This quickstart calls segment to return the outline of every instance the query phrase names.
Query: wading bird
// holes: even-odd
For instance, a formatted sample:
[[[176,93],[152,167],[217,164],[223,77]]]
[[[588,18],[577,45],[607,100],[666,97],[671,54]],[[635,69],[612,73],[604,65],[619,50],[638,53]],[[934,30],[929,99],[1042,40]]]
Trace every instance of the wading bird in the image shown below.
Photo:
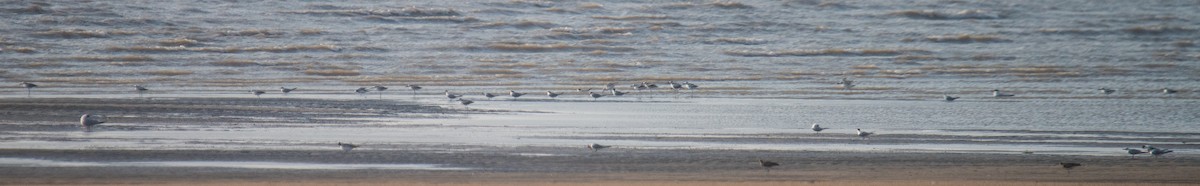
[[[83,114],[80,119],[80,123],[85,132],[91,132],[92,127],[99,124],[106,123],[106,118],[101,115],[100,115]]]
[[[559,93],[555,93],[551,91],[546,91],[546,95],[551,98],[555,98],[560,95]]]
[[[474,101],[463,99],[460,98],[459,100],[460,104],[464,105],[464,107],[465,107],[473,103],[474,103]]]
[[[365,87],[361,87],[357,89],[356,88],[355,92],[360,95],[360,96],[369,92],[369,90]]]
[[[248,91],[252,93],[257,97],[261,98],[261,95],[266,93],[264,92],[266,91],[258,90],[250,90],[252,91]]]
[[[604,95],[592,92],[589,92],[590,96],[593,97],[594,101],[601,97],[605,96]]]
[[[31,97],[31,90],[36,87],[38,87],[38,85],[32,83],[26,82],[22,82],[21,81],[20,86],[27,89],[27,97]]]
[[[578,91],[576,92],[588,92],[594,89],[592,88],[584,89],[580,88],[576,90]]]
[[[1102,92],[1100,93],[1106,94],[1110,94],[1115,93],[1116,90],[1107,88],[1099,88],[1101,89],[1097,89]]]
[[[594,143],[586,146],[586,147],[594,152],[598,151],[598,150],[611,147],[612,146],[607,146]]]
[[[458,98],[462,97],[462,95],[453,94],[451,93],[447,90],[444,91],[444,92],[447,98],[452,100]]]
[[[700,87],[697,85],[693,84],[689,82],[684,82],[683,84],[685,88],[691,90],[697,89]]]
[[[488,93],[484,92],[486,93],[483,93],[484,96],[490,100],[495,97],[496,97],[495,95]]]
[[[1131,159],[1135,159],[1135,157],[1138,153],[1139,154],[1147,153],[1147,152],[1137,149],[1127,148],[1123,149],[1128,151],[1126,152],[1131,155]]]
[[[1070,174],[1070,171],[1074,168],[1082,165],[1079,163],[1059,163],[1062,167],[1064,169]]]
[[[337,145],[339,145],[342,149],[344,152],[348,152],[354,149],[355,148],[359,147],[359,145],[356,145],[348,143],[344,143],[338,142]]]
[[[371,87],[373,88],[377,91],[379,95],[379,99],[382,99],[382,95],[383,91],[388,89],[389,88],[384,86],[378,85]]]
[[[140,85],[135,85],[134,87],[137,92],[138,92],[140,98],[141,97],[142,97],[145,92],[150,90]]]
[[[1013,94],[1007,94],[1001,93],[998,89],[994,89],[993,92],[993,97],[1011,97],[1016,96]]]
[[[1179,92],[1176,90],[1167,88],[1163,88],[1162,91],[1165,94],[1173,94]]]
[[[610,90],[612,96],[622,96],[626,94],[626,92],[621,92],[619,91],[614,88]]]
[[[868,139],[870,135],[874,134],[874,132],[867,132],[863,131],[860,129],[856,129],[857,131],[857,135],[862,139]]]
[[[855,86],[854,81],[847,78],[843,78],[840,82],[836,83],[837,84],[842,86],[843,90],[849,90]]]
[[[411,85],[406,85],[412,92],[413,90],[413,96],[415,97],[417,93],[417,91],[422,89],[422,87],[417,85],[413,85],[409,84]]]
[[[830,129],[828,128],[823,128],[818,125],[820,124],[813,124],[811,128],[814,132],[820,132],[826,129]]]
[[[954,97],[946,95],[944,95],[944,100],[950,102],[948,101],[953,101],[960,98],[961,97]]]
[[[761,167],[763,167],[769,174],[770,168],[777,166],[781,165],[780,164],[775,162],[762,160],[760,158],[759,162]]]
[[[1173,150],[1167,149],[1153,149],[1148,152],[1154,157],[1158,157],[1165,154],[1173,152]]]
[[[510,90],[510,96],[514,98],[514,99],[518,98],[523,95],[525,95],[525,93],[519,93],[512,90]]]
[[[284,94],[285,94],[285,95],[290,93],[290,92],[294,91],[299,88],[298,87],[292,88],[288,89],[290,88],[280,87],[280,91]]]

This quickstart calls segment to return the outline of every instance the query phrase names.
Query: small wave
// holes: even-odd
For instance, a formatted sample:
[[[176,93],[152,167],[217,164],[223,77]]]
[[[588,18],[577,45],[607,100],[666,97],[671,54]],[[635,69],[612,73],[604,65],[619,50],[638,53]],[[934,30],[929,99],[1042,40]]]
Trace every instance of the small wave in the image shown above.
[[[265,29],[249,29],[247,30],[226,30],[218,31],[217,35],[222,36],[247,36],[268,37],[275,36],[284,35],[285,33],[281,31],[276,31]]]
[[[274,46],[246,47],[174,47],[152,46],[145,46],[123,47],[116,46],[108,47],[103,50],[113,52],[133,52],[156,53],[185,52],[203,52],[226,53],[264,52],[280,53],[297,52],[303,52],[310,51],[314,52],[321,51],[331,51],[336,52],[341,51],[341,48],[333,45],[325,44],[321,44],[317,45],[296,45]]]
[[[529,52],[552,52],[587,51],[602,50],[606,51],[623,52],[635,51],[636,49],[628,47],[593,46],[585,46],[561,43],[545,44],[523,43],[505,42],[503,43],[494,43],[483,46],[469,46],[457,47],[457,48],[469,50],[481,50],[486,49],[504,51]]]
[[[1000,19],[1004,17],[1001,13],[987,10],[972,9],[970,10],[963,10],[955,12],[944,12],[929,10],[907,10],[891,12],[887,15],[902,16],[914,19],[946,20],[965,19]]]
[[[359,70],[345,70],[341,69],[323,70],[315,70],[309,69],[311,70],[305,70],[303,73],[307,75],[328,76],[357,76],[362,74]]]
[[[724,1],[717,1],[715,2],[709,3],[708,5],[719,8],[732,9],[752,9],[755,7],[738,2]]]
[[[1038,33],[1051,34],[1061,34],[1084,35],[1096,35],[1109,33],[1109,31],[1100,30],[1078,29],[1073,29],[1053,28],[1045,28],[1036,30]]]
[[[136,32],[116,30],[94,30],[72,29],[69,30],[51,30],[32,33],[31,35],[38,37],[47,38],[60,38],[65,39],[88,38],[105,38],[113,36],[123,36],[134,35],[138,33]]]
[[[670,19],[670,17],[665,15],[631,15],[629,16],[591,16],[591,18],[596,19],[619,20],[653,20]]]
[[[407,7],[400,9],[363,9],[341,10],[311,10],[289,11],[283,11],[283,13],[314,15],[350,16],[371,16],[394,17],[421,17],[444,16],[459,16],[463,14],[455,10],[447,8],[429,8]]]
[[[1140,35],[1152,35],[1171,34],[1196,33],[1197,29],[1181,27],[1177,26],[1159,25],[1153,26],[1137,26],[1124,29],[1122,30],[1131,34]]]
[[[452,22],[456,23],[471,22],[475,22],[480,21],[479,19],[474,17],[458,16],[435,16],[413,17],[395,17],[371,16],[367,16],[362,19],[368,21],[389,23],[393,23],[405,21],[414,21],[437,22]]]
[[[194,73],[193,71],[187,70],[153,70],[151,71],[146,71],[141,74],[143,74],[147,75],[164,76],[177,76],[190,75]]]
[[[980,35],[962,34],[957,35],[949,35],[929,36],[925,37],[925,40],[931,42],[941,42],[960,43],[983,42],[1006,42],[1011,40],[1004,39],[998,36],[990,35]]]
[[[794,56],[889,56],[914,53],[929,53],[929,51],[913,49],[824,49],[820,50],[727,50],[723,52],[725,55],[748,57],[771,57]]]
[[[559,25],[549,22],[545,21],[527,20],[519,20],[521,21],[510,22],[506,21],[488,22],[473,26],[471,28],[520,28],[524,29],[531,28],[540,28],[545,29],[557,27]]]
[[[751,38],[720,38],[712,40],[705,42],[706,43],[711,44],[724,43],[734,44],[751,45],[758,45],[765,44],[768,42],[767,41],[763,39]]]

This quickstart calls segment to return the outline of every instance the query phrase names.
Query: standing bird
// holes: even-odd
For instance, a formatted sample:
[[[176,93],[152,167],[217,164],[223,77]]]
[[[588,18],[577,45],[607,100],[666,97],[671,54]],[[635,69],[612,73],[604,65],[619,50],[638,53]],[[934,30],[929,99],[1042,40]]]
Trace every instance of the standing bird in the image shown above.
[[[592,92],[589,92],[590,96],[593,97],[594,101],[595,101],[599,98],[604,96],[601,94],[596,93]]]
[[[622,96],[626,94],[626,92],[621,92],[619,91],[614,88],[610,90],[612,96]]]
[[[100,115],[83,114],[80,119],[80,123],[85,132],[91,132],[91,128],[96,125],[104,123],[106,123],[106,119],[101,115]]]
[[[518,98],[523,95],[525,95],[525,93],[519,93],[512,90],[510,90],[510,96],[514,98],[514,99]]]
[[[607,146],[594,143],[586,146],[586,147],[594,152],[598,151],[598,150],[611,147],[612,146]]]
[[[356,89],[355,92],[360,95],[362,95],[368,93],[369,91],[368,89],[364,87],[359,87],[361,88]]]
[[[860,129],[856,129],[857,131],[857,135],[862,139],[868,139],[870,135],[874,134],[874,132],[867,132],[863,131]]]
[[[818,125],[820,124],[813,124],[811,128],[812,130],[816,132],[820,132],[826,129],[831,129],[829,128],[823,128]]]
[[[1072,169],[1076,167],[1081,166],[1081,164],[1079,163],[1059,163],[1068,173],[1069,174]]]
[[[338,142],[337,145],[339,145],[342,149],[344,152],[348,152],[360,146],[348,143],[344,143]]]
[[[453,94],[451,93],[447,90],[445,90],[445,94],[447,98],[452,100],[458,98],[462,97],[462,95]]]
[[[630,86],[637,91],[646,90],[644,89],[649,89],[648,87],[642,84],[634,84]]]
[[[769,173],[771,167],[779,166],[780,164],[775,162],[762,160],[760,158],[759,162],[761,167],[762,167]]]
[[[953,101],[960,98],[961,97],[954,97],[946,95],[944,95],[944,100],[948,102]]]
[[[649,89],[657,89],[658,87],[658,85],[651,83],[646,82],[642,82],[642,86],[644,86],[648,88]]]
[[[683,85],[686,89],[691,90],[697,89],[700,87],[697,85],[693,84],[689,82],[684,82]]]
[[[297,88],[298,90],[298,87],[294,88],[290,88],[280,87],[280,91],[284,94],[286,95],[291,92],[296,90]]]
[[[145,92],[150,90],[140,85],[135,85],[134,87],[137,92],[138,92],[140,98],[141,97],[142,97]]]
[[[417,85],[411,85],[412,84],[404,86],[407,87],[411,90],[413,91],[413,97],[415,97],[417,93],[417,91],[422,89],[422,87]]]
[[[1173,150],[1167,149],[1156,149],[1149,150],[1149,153],[1154,157],[1158,157],[1165,154],[1173,152]]]
[[[1131,159],[1135,159],[1135,156],[1138,154],[1148,153],[1147,152],[1136,149],[1127,148],[1123,149],[1128,151],[1126,152],[1131,155]]]
[[[560,95],[559,93],[555,93],[551,91],[546,91],[547,96],[551,98],[555,98]]]
[[[257,97],[261,98],[261,95],[266,93],[264,92],[266,91],[258,90],[252,90],[248,92],[251,92]]]
[[[1001,92],[997,89],[994,89],[993,92],[993,97],[1011,97],[1016,96],[1013,94],[1007,94],[999,93]]]
[[[615,88],[616,83],[615,82],[611,82],[606,84],[606,90],[614,90]]]
[[[1162,91],[1165,94],[1173,94],[1179,92],[1176,90],[1167,88],[1163,88]]]
[[[683,85],[678,83],[676,83],[672,81],[668,81],[668,83],[672,89],[677,91],[678,90],[683,88]]]
[[[27,89],[27,97],[31,97],[31,90],[36,87],[38,87],[38,85],[32,83],[26,82],[22,82],[21,81],[20,86]]]
[[[584,89],[580,88],[576,90],[578,91],[576,92],[588,92],[594,89],[592,88]]]
[[[372,87],[373,88],[377,91],[379,95],[379,99],[382,99],[382,95],[383,91],[388,89],[388,87],[384,87],[384,86],[377,85]]]
[[[1105,87],[1103,88],[1097,89],[1101,91],[1101,93],[1106,94],[1110,94],[1115,93],[1116,90],[1114,89],[1110,89]]]
[[[496,97],[496,95],[488,93],[484,92],[486,93],[483,93],[484,96],[490,100],[495,97]]]
[[[464,105],[464,107],[468,106],[470,104],[474,103],[474,101],[463,99],[460,98],[459,100],[460,104]]]
[[[849,90],[855,86],[854,81],[844,77],[841,81],[836,84],[838,84],[842,86],[843,90]]]

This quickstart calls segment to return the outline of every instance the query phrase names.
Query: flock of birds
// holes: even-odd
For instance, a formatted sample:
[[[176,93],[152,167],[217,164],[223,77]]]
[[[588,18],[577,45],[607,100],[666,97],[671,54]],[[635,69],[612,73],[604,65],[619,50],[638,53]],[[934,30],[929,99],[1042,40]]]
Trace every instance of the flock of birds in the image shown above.
[[[1173,152],[1173,150],[1153,147],[1149,145],[1143,145],[1141,149],[1133,148],[1125,148],[1131,159],[1135,159],[1136,155],[1148,153],[1155,157]],[[595,93],[592,89],[576,89],[577,93],[587,92],[589,96],[595,100],[607,95],[620,96],[627,94],[616,89],[615,83],[608,83],[603,90],[608,94]],[[80,125],[86,131],[91,131],[93,126],[106,123],[106,118],[102,115],[83,114],[80,119]],[[668,87],[674,90],[695,90],[700,86],[687,82],[679,83],[668,81]],[[444,90],[445,96],[452,101],[456,100],[464,106],[471,105],[475,101],[464,99],[464,95],[452,93],[448,90]],[[366,94],[373,90],[379,93],[380,99],[382,99],[382,92],[390,88],[383,86],[374,86],[372,87],[360,87],[354,91],[359,94]],[[639,91],[660,88],[657,84],[646,82],[630,85],[633,90]],[[1070,170],[1083,165],[1075,162],[1063,162],[1059,163],[1070,175]],[[771,167],[779,166],[779,163],[760,159],[759,163],[768,173]],[[855,86],[854,81],[844,78],[838,84],[845,90],[849,90]],[[584,146],[594,152],[613,147],[594,143]],[[31,95],[32,89],[38,87],[37,83],[21,82],[20,86],[27,89],[27,96]],[[860,139],[867,140],[875,133],[856,129],[856,134]],[[345,153],[361,146],[353,144],[337,142]],[[1015,94],[1002,93],[998,88],[992,91],[992,97],[1013,97]],[[423,87],[411,84],[404,86],[412,91],[414,97]],[[135,90],[141,95],[150,90],[142,85],[134,85]],[[553,99],[565,94],[560,92],[546,91],[547,97]],[[287,94],[295,91],[299,88],[280,87],[280,93]],[[509,90],[509,96],[516,99],[527,94]],[[814,132],[820,132],[829,128],[822,127],[818,124],[813,124],[811,128]],[[1116,93],[1116,89],[1100,88],[1099,91],[1104,94]],[[253,90],[248,91],[257,97],[259,97],[267,92],[262,90]],[[1173,94],[1179,92],[1173,89],[1165,88],[1160,91],[1165,94]],[[953,101],[961,98],[947,95],[943,95],[945,101]],[[481,94],[489,100],[498,96],[486,92]]]

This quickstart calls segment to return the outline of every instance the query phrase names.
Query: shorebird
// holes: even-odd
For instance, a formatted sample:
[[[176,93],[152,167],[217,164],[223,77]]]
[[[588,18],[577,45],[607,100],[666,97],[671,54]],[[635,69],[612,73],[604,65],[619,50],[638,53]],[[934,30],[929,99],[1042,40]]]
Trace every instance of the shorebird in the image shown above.
[[[944,95],[944,100],[950,102],[948,101],[953,101],[960,98],[961,97],[954,97],[946,95]]]
[[[854,81],[844,77],[841,81],[836,84],[838,84],[842,86],[843,90],[849,90],[853,87],[855,86]]]
[[[649,89],[655,89],[659,87],[655,84],[646,82],[642,82],[642,86],[644,86],[648,88]]]
[[[1152,150],[1159,149],[1155,147],[1150,145],[1143,145],[1142,147],[1143,149]]]
[[[368,89],[364,87],[361,87],[357,89],[356,88],[355,92],[361,95],[362,95],[369,92],[369,90]]]
[[[993,92],[993,97],[1011,97],[1016,96],[1013,94],[1007,94],[999,93],[1001,92],[997,89],[994,89]]]
[[[586,147],[594,152],[598,151],[598,150],[611,147],[612,146],[607,146],[594,143],[586,146]]]
[[[371,87],[373,88],[378,92],[380,100],[381,98],[382,100],[382,95],[383,91],[388,89],[389,88],[384,86],[378,85]]]
[[[615,88],[616,83],[615,82],[611,82],[606,84],[606,90],[614,90]]]
[[[584,89],[580,88],[576,90],[578,91],[576,92],[588,92],[594,89],[592,88]]]
[[[683,85],[686,89],[692,90],[700,88],[698,87],[700,86],[691,83],[689,82],[684,82]]]
[[[342,149],[344,152],[348,152],[354,149],[355,148],[359,147],[359,145],[350,144],[348,143],[344,143],[338,142],[337,145],[339,145]]]
[[[463,106],[468,106],[470,104],[474,103],[474,101],[463,99],[460,98],[459,100],[460,104],[465,105]]]
[[[673,90],[678,90],[683,88],[683,85],[678,83],[676,83],[672,81],[669,81],[667,82]]]
[[[141,97],[142,97],[145,92],[150,90],[140,85],[135,85],[134,87],[137,92],[138,92],[140,98]]]
[[[523,95],[525,95],[525,93],[519,93],[512,90],[510,90],[510,96],[514,98],[514,99],[518,98]]]
[[[298,87],[294,88],[290,88],[280,87],[280,91],[284,94],[286,95],[287,94],[298,89]]]
[[[601,94],[596,93],[592,92],[589,92],[590,96],[594,98],[594,101],[601,97],[603,97],[603,95]]]
[[[1115,93],[1116,90],[1115,89],[1111,89],[1104,87],[1106,88],[1103,88],[1097,89],[1101,91],[1101,93],[1106,94],[1110,94]]]
[[[422,87],[417,85],[411,85],[412,84],[404,86],[407,87],[411,90],[413,91],[413,96],[415,97],[417,93],[418,90],[422,89]]]
[[[1167,149],[1158,149],[1157,148],[1150,150],[1149,154],[1150,153],[1153,157],[1158,157],[1162,155],[1173,152],[1173,150]]]
[[[265,91],[259,90],[250,90],[252,91],[248,91],[252,93],[257,97],[261,98],[261,96],[259,95],[265,94]]]
[[[1072,169],[1076,167],[1081,166],[1081,164],[1079,163],[1059,163],[1068,173],[1069,174]]]
[[[645,90],[645,89],[649,89],[648,87],[642,84],[634,84],[630,86],[632,87],[632,88],[638,91]]]
[[[1162,91],[1165,94],[1173,94],[1179,92],[1176,90],[1167,88],[1163,88]]]
[[[100,115],[83,114],[80,119],[80,123],[85,132],[90,132],[92,127],[93,126],[104,123],[106,122],[105,118],[101,115]]]
[[[458,98],[462,97],[462,95],[453,94],[451,93],[447,90],[445,90],[445,94],[447,98],[452,100]]]
[[[618,90],[614,89],[616,88],[610,90],[611,95],[616,96],[622,96],[626,94],[626,92],[622,92],[618,91]]]
[[[495,95],[488,93],[484,92],[486,93],[483,93],[484,96],[490,100],[495,97],[496,97]]]
[[[559,93],[555,93],[551,91],[546,91],[547,96],[551,98],[555,98],[560,95]]]
[[[868,139],[870,135],[874,134],[874,132],[867,132],[863,131],[860,129],[856,129],[857,131],[857,135],[862,139]]]
[[[36,87],[39,85],[37,85],[32,83],[26,82],[22,82],[21,81],[20,86],[27,89],[27,97],[31,97],[31,90]]]
[[[820,132],[826,129],[830,129],[828,128],[823,128],[818,125],[820,124],[813,124],[811,128],[812,130],[816,132]]]
[[[1131,155],[1131,159],[1134,159],[1135,157],[1135,155],[1140,154],[1147,153],[1147,152],[1139,150],[1139,149],[1126,148],[1123,150],[1127,150],[1127,153]]]
[[[762,160],[760,158],[759,162],[761,167],[762,167],[769,173],[771,167],[779,166],[780,164],[775,162]]]

